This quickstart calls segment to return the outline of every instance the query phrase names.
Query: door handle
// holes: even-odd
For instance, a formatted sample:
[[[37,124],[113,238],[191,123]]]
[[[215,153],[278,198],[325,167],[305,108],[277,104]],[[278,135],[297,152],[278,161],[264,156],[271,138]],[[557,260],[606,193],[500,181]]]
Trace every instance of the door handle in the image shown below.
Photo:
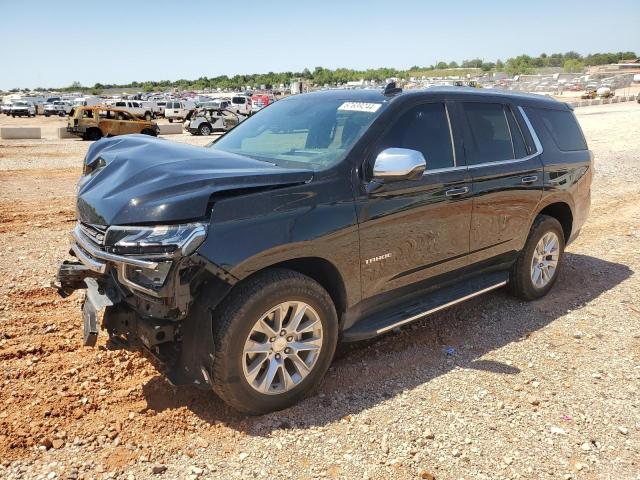
[[[521,182],[525,184],[535,183],[534,182],[539,178],[535,175],[530,175],[532,176],[526,176],[522,177]]]
[[[457,197],[465,194],[468,193],[469,189],[468,187],[461,187],[457,188],[453,188],[446,191],[445,194],[448,197]]]

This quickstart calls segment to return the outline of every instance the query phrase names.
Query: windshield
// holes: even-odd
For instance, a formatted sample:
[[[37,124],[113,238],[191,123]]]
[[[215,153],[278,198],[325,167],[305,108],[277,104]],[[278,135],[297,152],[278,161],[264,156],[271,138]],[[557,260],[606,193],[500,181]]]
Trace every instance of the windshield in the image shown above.
[[[381,111],[382,102],[370,103],[347,101],[343,99],[320,99],[315,96],[296,96],[274,103],[243,122],[209,147],[272,162],[282,166],[298,167],[302,164],[315,170],[326,169],[340,162]]]

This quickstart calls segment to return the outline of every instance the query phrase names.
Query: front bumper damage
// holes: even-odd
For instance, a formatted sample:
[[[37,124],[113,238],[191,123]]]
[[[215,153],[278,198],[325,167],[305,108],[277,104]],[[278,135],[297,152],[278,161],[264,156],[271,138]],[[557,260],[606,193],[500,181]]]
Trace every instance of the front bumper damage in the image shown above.
[[[205,284],[209,286],[207,292],[222,298],[229,290],[233,282],[230,276],[195,253],[186,257],[150,255],[117,255],[108,251],[86,233],[87,229],[79,223],[71,234],[71,253],[78,261],[61,263],[55,282],[59,294],[64,297],[79,289],[85,290],[82,308],[84,346],[95,346],[100,328],[108,333],[110,347],[147,351],[159,362],[163,372],[174,385],[189,384],[207,388],[210,384],[214,348],[213,341],[213,321],[209,307],[203,309],[196,300],[198,292]],[[162,287],[151,289],[134,283],[128,276],[128,269],[134,267],[152,269],[167,261],[171,262],[171,267]]]

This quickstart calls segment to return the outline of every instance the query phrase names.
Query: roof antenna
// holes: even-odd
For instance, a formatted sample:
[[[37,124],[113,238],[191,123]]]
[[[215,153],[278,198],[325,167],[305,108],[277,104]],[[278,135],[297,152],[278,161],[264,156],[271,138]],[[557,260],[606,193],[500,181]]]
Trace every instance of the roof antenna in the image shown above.
[[[402,88],[397,87],[395,81],[390,81],[392,82],[387,83],[384,89],[383,94],[386,95],[391,95],[395,94],[400,93],[402,92]]]

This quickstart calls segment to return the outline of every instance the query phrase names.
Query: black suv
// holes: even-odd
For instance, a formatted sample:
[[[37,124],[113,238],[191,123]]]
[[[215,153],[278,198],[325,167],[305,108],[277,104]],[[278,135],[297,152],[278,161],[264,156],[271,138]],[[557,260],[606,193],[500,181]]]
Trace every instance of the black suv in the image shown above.
[[[546,295],[559,275],[565,246],[576,237],[589,211],[593,156],[569,106],[540,96],[453,87],[404,92],[390,84],[385,90],[326,91],[284,98],[245,121],[204,149],[137,135],[100,140],[89,148],[78,188],[77,223],[72,233],[71,253],[79,262],[63,262],[58,273],[58,289],[63,296],[81,287],[87,289],[83,308],[85,345],[95,345],[99,325],[109,333],[109,343],[127,348],[144,347],[160,360],[170,382],[211,388],[224,400],[243,412],[257,414],[288,407],[319,383],[331,363],[337,342],[371,338],[477,295],[505,286],[522,299],[531,300]]]

